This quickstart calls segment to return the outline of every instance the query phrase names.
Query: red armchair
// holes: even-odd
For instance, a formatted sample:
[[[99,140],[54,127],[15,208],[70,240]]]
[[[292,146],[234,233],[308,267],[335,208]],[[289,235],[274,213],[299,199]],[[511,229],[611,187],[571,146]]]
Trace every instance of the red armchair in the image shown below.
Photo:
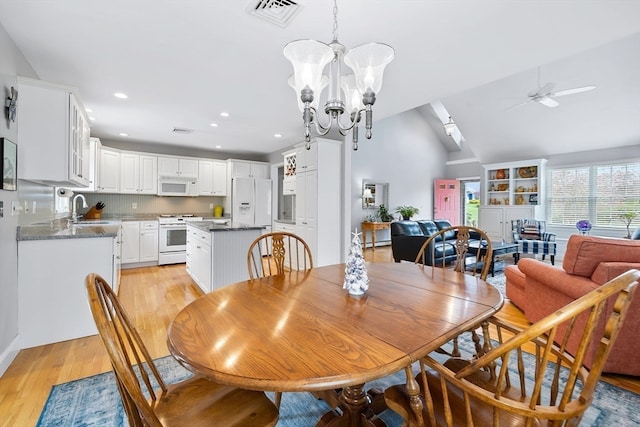
[[[640,269],[640,241],[577,235],[572,235],[569,239],[561,268],[557,267],[529,258],[521,259],[517,265],[509,266],[505,269],[507,298],[522,310],[529,321],[535,322],[631,268]],[[637,330],[640,326],[640,298],[636,296],[632,302],[625,322],[604,368],[604,372],[640,376],[640,341],[637,337]],[[587,367],[591,367],[596,347],[592,344],[584,361]],[[569,342],[569,351],[576,351]],[[607,305],[605,309],[611,311],[613,306]],[[597,327],[603,330],[604,322]]]

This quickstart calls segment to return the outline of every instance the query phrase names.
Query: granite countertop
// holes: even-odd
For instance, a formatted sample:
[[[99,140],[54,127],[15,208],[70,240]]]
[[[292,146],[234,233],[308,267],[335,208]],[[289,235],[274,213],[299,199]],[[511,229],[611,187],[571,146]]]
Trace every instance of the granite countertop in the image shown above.
[[[263,230],[267,227],[263,226],[254,226],[230,221],[229,223],[225,224],[217,224],[212,220],[204,220],[202,221],[188,222],[187,224],[196,228],[203,231],[209,231],[213,232],[224,231],[231,231],[254,230]]]
[[[96,220],[84,220],[82,224],[73,224],[67,225],[67,220],[56,220],[45,223],[40,223],[17,227],[17,234],[16,238],[18,241],[37,240],[72,239],[73,238],[97,238],[106,237],[111,238],[116,237],[121,225],[121,220],[110,220],[98,219]]]

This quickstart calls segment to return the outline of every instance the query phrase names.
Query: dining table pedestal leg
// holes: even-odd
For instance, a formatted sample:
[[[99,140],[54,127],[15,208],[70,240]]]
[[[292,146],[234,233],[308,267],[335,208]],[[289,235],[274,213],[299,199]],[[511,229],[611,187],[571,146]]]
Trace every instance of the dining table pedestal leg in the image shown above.
[[[357,427],[361,426],[370,427],[387,427],[382,419],[378,418],[371,408],[371,403],[372,397],[364,391],[364,384],[359,385],[344,387],[340,396],[340,405],[341,415],[334,411],[325,414],[317,423],[315,427]]]

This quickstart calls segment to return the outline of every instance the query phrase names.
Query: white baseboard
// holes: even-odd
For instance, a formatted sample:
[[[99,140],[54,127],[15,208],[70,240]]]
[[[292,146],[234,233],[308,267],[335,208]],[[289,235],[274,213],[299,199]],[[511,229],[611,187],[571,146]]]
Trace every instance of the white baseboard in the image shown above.
[[[0,376],[2,376],[6,371],[17,355],[20,350],[19,344],[19,336],[16,336],[6,350],[0,354]]]

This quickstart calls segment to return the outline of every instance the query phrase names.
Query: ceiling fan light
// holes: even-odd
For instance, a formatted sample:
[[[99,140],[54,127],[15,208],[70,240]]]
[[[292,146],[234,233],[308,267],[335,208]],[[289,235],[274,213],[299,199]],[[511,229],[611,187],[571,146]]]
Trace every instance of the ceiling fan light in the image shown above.
[[[456,128],[456,124],[453,121],[450,115],[449,117],[449,121],[443,125],[445,130],[445,132],[448,136],[452,136]]]
[[[345,54],[344,59],[345,64],[353,70],[357,87],[361,94],[363,94],[370,89],[377,95],[381,89],[385,66],[394,59],[394,50],[390,46],[380,43],[368,43],[356,47],[350,50]]]

